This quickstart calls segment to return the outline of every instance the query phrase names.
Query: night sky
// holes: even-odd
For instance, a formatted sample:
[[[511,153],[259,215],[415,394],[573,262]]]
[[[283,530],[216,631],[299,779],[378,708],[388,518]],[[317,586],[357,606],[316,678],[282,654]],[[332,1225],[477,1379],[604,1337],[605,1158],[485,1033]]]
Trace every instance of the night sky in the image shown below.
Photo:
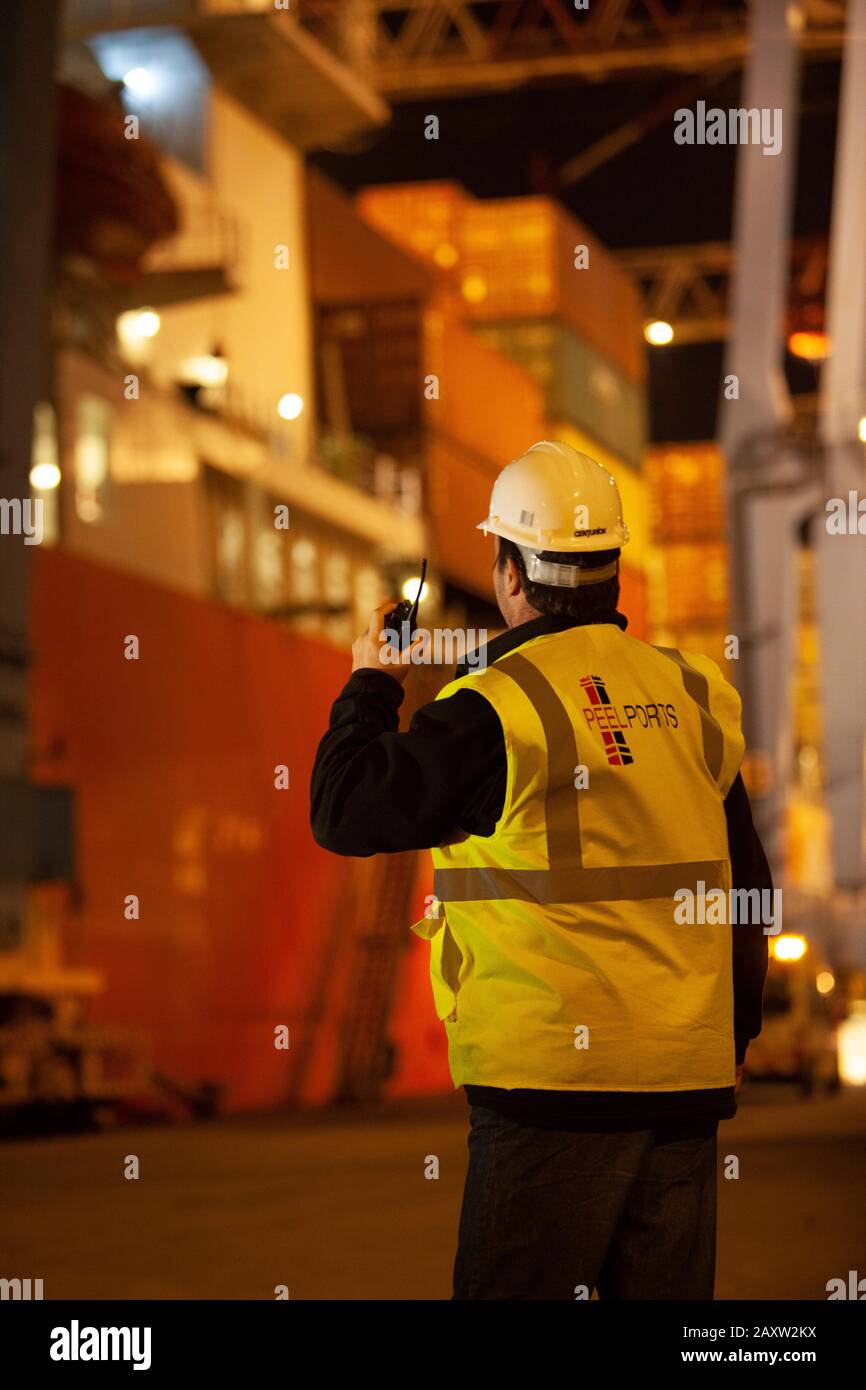
[[[315,163],[350,192],[367,184],[455,179],[481,199],[543,193],[559,198],[614,250],[730,239],[736,147],[675,145],[672,114],[635,144],[574,186],[559,188],[556,171],[564,162],[662,98],[681,78],[654,76],[627,82],[585,84],[575,81],[528,86],[518,91],[448,100],[439,97],[395,106],[392,124],[348,153],[318,153]],[[707,438],[713,434],[723,348],[721,343],[650,351],[651,436],[655,440]],[[802,70],[794,235],[811,235],[828,231],[839,82],[838,61],[811,62]],[[740,74],[732,73],[719,82],[707,82],[706,103],[725,108],[739,105]],[[794,391],[815,390],[814,368],[789,359],[789,378]],[[432,113],[440,117],[440,140],[428,142],[423,134],[425,116]]]

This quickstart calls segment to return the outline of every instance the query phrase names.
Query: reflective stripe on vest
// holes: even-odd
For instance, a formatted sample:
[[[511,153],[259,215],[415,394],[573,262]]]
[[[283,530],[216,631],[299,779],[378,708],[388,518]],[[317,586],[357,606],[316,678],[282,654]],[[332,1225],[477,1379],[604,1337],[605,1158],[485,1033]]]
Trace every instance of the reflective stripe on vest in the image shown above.
[[[718,778],[724,755],[724,739],[720,725],[710,712],[709,693],[709,684],[707,678],[688,663],[678,650],[659,646],[654,649],[667,656],[680,667],[686,692],[697,704],[701,714],[704,757],[708,768],[714,780]]]
[[[509,899],[547,904],[628,901],[672,897],[687,887],[698,893],[726,886],[727,861],[697,861],[692,863],[604,868],[557,868],[546,870],[509,870],[498,868],[447,868],[434,870],[434,894],[442,903]]]

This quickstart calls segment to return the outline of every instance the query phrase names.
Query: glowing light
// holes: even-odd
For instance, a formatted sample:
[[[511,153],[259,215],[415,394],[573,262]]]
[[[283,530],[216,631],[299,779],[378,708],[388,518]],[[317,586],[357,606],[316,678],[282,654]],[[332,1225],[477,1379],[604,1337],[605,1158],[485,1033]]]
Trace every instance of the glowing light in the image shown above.
[[[835,979],[833,975],[830,971],[820,971],[816,978],[816,990],[822,995],[828,995],[835,989]]]
[[[837,1034],[838,1062],[840,1079],[850,1085],[866,1086],[866,1002],[857,1000],[851,1004],[851,1016],[840,1024]]]
[[[403,584],[401,590],[401,595],[403,599],[413,602],[418,591],[420,575],[407,579]],[[429,585],[425,581],[421,593],[420,601],[422,602],[427,598]]]
[[[861,442],[866,443],[866,416],[860,418],[858,425],[858,438]]]
[[[667,322],[660,320],[654,320],[647,323],[644,328],[644,336],[646,341],[653,346],[662,346],[671,343],[674,337],[673,327]]]
[[[449,269],[455,265],[458,259],[458,253],[456,248],[452,244],[443,242],[436,246],[434,253],[434,260],[437,265],[444,269]]]
[[[129,70],[123,77],[123,85],[135,96],[139,98],[146,98],[153,95],[157,85],[155,76],[151,70],[145,67],[140,66]]]
[[[816,331],[799,331],[790,334],[788,341],[788,349],[794,355],[806,360],[816,362],[826,358],[830,348],[829,339],[825,333]]]
[[[61,473],[59,468],[55,463],[43,462],[34,465],[30,471],[29,478],[31,486],[38,491],[46,491],[56,488],[61,480]]]
[[[316,548],[314,543],[308,539],[303,538],[296,541],[292,549],[292,562],[301,569],[307,569],[313,566],[316,560]]]
[[[461,293],[468,303],[476,304],[481,302],[487,297],[488,289],[486,281],[482,277],[475,275],[469,275],[464,280],[461,287]]]
[[[785,21],[788,27],[793,34],[797,34],[801,33],[805,25],[805,16],[801,7],[797,4],[790,4],[786,6],[785,15]]]
[[[223,357],[216,354],[204,354],[188,358],[183,365],[183,377],[188,381],[204,387],[219,387],[225,385],[228,375],[228,361]]]
[[[803,957],[807,949],[807,944],[804,938],[798,935],[784,934],[772,940],[772,949],[774,957],[778,960],[787,962],[799,960]]]
[[[109,453],[111,433],[112,412],[107,400],[97,396],[83,395],[78,399],[74,457],[75,507],[77,517],[90,525],[102,520],[105,498],[104,489],[109,476]]]
[[[295,393],[288,393],[283,395],[278,403],[277,409],[280,416],[284,419],[290,421],[299,417],[304,407],[304,402],[302,397]]]
[[[161,325],[161,320],[159,314],[152,310],[144,310],[138,314],[136,322],[137,332],[144,337],[153,337],[158,333]]]
[[[51,490],[59,484],[60,478],[55,412],[48,401],[40,401],[35,405],[34,410],[30,481],[32,486],[40,491]]]
[[[161,322],[159,314],[149,308],[125,311],[117,319],[117,330],[120,337],[124,342],[135,344],[147,339],[153,338],[160,330]]]

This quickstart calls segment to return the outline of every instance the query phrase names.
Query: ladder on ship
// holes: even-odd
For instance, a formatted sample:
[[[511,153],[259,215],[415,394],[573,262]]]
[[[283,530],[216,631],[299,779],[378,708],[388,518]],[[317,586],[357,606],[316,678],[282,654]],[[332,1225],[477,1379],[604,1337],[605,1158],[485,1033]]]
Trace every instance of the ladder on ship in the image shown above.
[[[366,898],[370,904],[369,919],[362,927],[355,946],[356,955],[353,989],[341,1030],[343,1040],[336,1096],[338,1102],[349,1103],[377,1099],[394,1066],[394,1047],[388,1036],[390,1011],[401,955],[409,941],[408,931],[412,896],[417,870],[417,851],[379,855],[371,889]]]

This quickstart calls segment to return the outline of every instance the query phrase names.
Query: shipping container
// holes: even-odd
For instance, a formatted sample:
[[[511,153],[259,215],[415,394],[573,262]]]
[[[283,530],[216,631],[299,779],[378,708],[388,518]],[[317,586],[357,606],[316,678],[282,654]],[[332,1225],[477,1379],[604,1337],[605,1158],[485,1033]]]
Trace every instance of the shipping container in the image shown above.
[[[389,300],[407,297],[423,297],[433,290],[434,278],[416,258],[408,255],[395,244],[400,239],[382,235],[360,216],[352,200],[330,180],[308,165],[307,170],[307,234],[310,291],[314,304],[340,304],[345,302]]]
[[[797,553],[799,608],[801,618],[804,622],[814,620],[816,616],[816,570],[813,550],[801,546]]]
[[[380,447],[398,451],[402,462],[413,433],[417,450],[424,430],[439,434],[480,456],[497,469],[542,437],[544,415],[542,393],[536,382],[509,357],[496,351],[436,307],[426,308],[413,301],[329,306],[317,313],[318,397],[321,418],[329,427],[370,437]]]
[[[795,893],[809,895],[814,903],[817,899],[832,900],[833,888],[831,833],[831,820],[816,779],[817,771],[811,764],[804,776],[801,768],[797,786],[787,794],[785,809],[785,882],[790,885],[788,907]]]
[[[797,744],[819,750],[823,743],[823,724],[820,634],[817,621],[816,604],[816,582],[814,552],[802,547],[798,553],[799,605],[800,617],[795,675],[795,719]]]
[[[659,617],[663,625],[675,628],[720,625],[726,621],[728,614],[728,559],[726,546],[721,543],[684,543],[665,546],[663,553],[665,576],[665,613]]]
[[[823,744],[823,719],[819,630],[813,621],[803,621],[798,628],[797,655],[794,675],[795,729],[795,741],[798,746],[807,746],[819,751]]]
[[[646,453],[645,472],[650,485],[653,536],[660,543],[721,541],[726,533],[725,463],[718,446],[711,442],[672,444],[650,448]]]
[[[463,211],[461,222],[461,286],[467,318],[476,321],[558,316],[636,383],[646,380],[642,302],[637,286],[595,237],[564,209],[545,197],[470,202]]]
[[[450,181],[432,181],[421,183],[375,186],[362,190],[356,197],[356,206],[362,218],[386,236],[447,276],[449,272],[456,272],[460,256],[460,221],[464,207],[473,200],[463,187]]]
[[[494,542],[476,529],[478,522],[488,514],[491,489],[500,467],[499,463],[465,451],[441,432],[433,432],[427,442],[426,463],[430,525],[435,548],[436,562],[442,574],[453,583],[481,598],[492,602],[491,575]]]
[[[503,353],[495,350],[437,308],[426,311],[423,322],[424,422],[427,430],[460,445],[462,449],[473,452],[496,472],[544,436],[544,415],[543,392],[531,375]],[[475,518],[476,523],[487,514],[487,498],[481,512]]]
[[[326,425],[338,431],[367,434],[376,439],[390,432],[418,430],[421,419],[421,397],[423,381],[422,340],[422,305],[418,299],[397,299],[385,302],[354,302],[318,308],[316,316],[317,392],[320,418]]]
[[[628,618],[628,634],[640,640],[649,640],[649,619],[647,597],[647,582],[644,573],[622,560],[620,567],[620,596],[617,610]]]
[[[368,222],[437,271],[452,312],[478,324],[513,319],[560,318],[636,384],[646,380],[643,304],[638,287],[596,237],[565,209],[546,196],[479,201],[451,182],[369,188],[357,196],[357,207]]]
[[[630,379],[569,327],[554,319],[530,319],[491,324],[474,323],[474,330],[489,344],[518,362],[543,387],[548,418],[566,420],[627,462],[639,469],[646,444],[647,410],[645,389]]]

